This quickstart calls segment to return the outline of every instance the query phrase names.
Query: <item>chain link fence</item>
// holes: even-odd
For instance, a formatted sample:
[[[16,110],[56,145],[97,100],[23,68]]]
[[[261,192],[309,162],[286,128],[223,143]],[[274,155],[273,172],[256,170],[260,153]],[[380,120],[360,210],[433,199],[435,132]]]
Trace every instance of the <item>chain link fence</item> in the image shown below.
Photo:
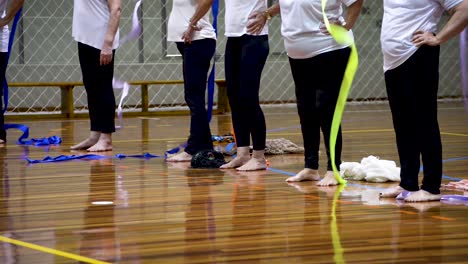
[[[22,18],[18,26],[7,75],[9,82],[80,82],[81,76],[77,53],[77,45],[71,36],[73,0],[30,0],[25,3]],[[172,0],[148,0],[143,2],[140,14],[142,18],[143,32],[139,39],[124,44],[117,50],[115,77],[128,81],[182,80],[181,59],[174,44],[166,41],[167,22],[172,6]],[[350,96],[351,101],[375,102],[386,98],[382,67],[382,58],[379,39],[383,12],[382,1],[366,1],[360,18],[354,29],[360,60],[360,64]],[[262,76],[261,101],[265,104],[287,104],[295,102],[294,86],[280,31],[281,19],[275,16],[270,23],[270,55]],[[22,87],[10,88],[10,99],[9,112],[17,113],[51,113],[60,111],[61,93],[59,89]],[[443,97],[461,97],[459,50],[458,39],[454,39],[442,47],[440,64],[441,76],[439,95]],[[152,111],[163,109],[185,109],[182,85],[150,86],[149,100]],[[219,36],[216,55],[216,79],[224,79],[224,51],[226,40],[224,36],[224,1],[220,0],[220,10],[218,26]],[[124,0],[121,24],[121,37],[130,31],[134,1]],[[124,107],[125,111],[140,111],[141,103],[140,89],[134,86],[126,100]],[[74,103],[76,111],[87,111],[84,87],[74,87]],[[117,99],[120,94],[116,91]]]

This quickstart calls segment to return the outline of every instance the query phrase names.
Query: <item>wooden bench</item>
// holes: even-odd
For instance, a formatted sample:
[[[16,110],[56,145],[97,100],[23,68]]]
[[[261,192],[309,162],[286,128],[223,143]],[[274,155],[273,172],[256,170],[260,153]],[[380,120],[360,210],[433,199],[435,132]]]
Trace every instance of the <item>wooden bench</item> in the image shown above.
[[[34,115],[35,118],[49,118],[53,117],[64,118],[71,118],[88,116],[85,114],[79,114],[75,113],[73,91],[74,87],[83,86],[82,82],[42,82],[38,83],[10,83],[9,88],[20,87],[40,88],[47,87],[53,87],[60,88],[61,92],[61,114],[50,114]],[[150,112],[149,91],[150,86],[183,84],[183,80],[170,80],[168,81],[138,81],[128,82],[133,86],[139,86],[141,91],[141,112],[133,112],[125,113],[126,116],[162,115],[188,114],[188,111],[166,111]],[[217,107],[213,112],[215,114],[222,114],[230,111],[227,97],[226,84],[225,80],[216,80],[215,82],[218,88]],[[22,115],[9,114],[8,117],[23,118],[31,118],[31,116],[22,114]]]

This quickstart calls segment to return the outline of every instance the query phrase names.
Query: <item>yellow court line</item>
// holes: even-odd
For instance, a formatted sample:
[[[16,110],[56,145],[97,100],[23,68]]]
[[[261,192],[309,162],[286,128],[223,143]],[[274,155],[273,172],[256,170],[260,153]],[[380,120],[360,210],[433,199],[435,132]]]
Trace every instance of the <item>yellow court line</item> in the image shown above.
[[[441,132],[441,135],[448,135],[455,136],[468,137],[468,135],[466,134],[453,133]]]
[[[110,263],[97,260],[77,255],[45,247],[38,245],[17,240],[2,236],[0,236],[0,241],[7,243],[13,244],[31,249],[51,254],[59,256],[70,259],[76,260],[82,262],[93,264],[110,264]]]

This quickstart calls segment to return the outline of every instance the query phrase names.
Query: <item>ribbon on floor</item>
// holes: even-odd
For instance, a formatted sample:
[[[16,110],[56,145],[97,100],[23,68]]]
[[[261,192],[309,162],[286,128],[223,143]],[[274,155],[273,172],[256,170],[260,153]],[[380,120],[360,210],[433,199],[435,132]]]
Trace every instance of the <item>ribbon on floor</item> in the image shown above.
[[[62,140],[61,138],[57,136],[53,136],[45,138],[39,138],[37,139],[33,138],[29,140],[26,139],[29,137],[29,127],[25,125],[19,124],[5,124],[5,129],[17,129],[23,132],[22,133],[22,134],[17,141],[18,146],[19,145],[28,145],[41,146],[56,145],[61,144]]]
[[[335,149],[337,137],[346,103],[347,98],[356,72],[358,67],[358,53],[353,39],[345,28],[334,24],[330,24],[325,12],[325,8],[328,0],[322,0],[322,12],[325,25],[328,31],[338,44],[350,45],[351,52],[340,89],[340,90],[333,118],[330,136],[330,155],[333,171],[336,179],[340,184],[344,184],[347,182],[340,175],[339,171],[335,164]]]
[[[110,159],[115,158],[120,159],[133,158],[146,159],[159,158],[163,158],[164,156],[149,154],[151,153],[143,153],[145,154],[129,155],[121,154],[117,154],[114,156],[109,156],[93,154],[75,155],[60,155],[55,157],[47,156],[41,160],[37,160],[31,159],[27,157],[25,159],[29,164],[48,163],[52,163],[69,161],[76,160],[91,160]]]
[[[75,155],[61,155],[54,157],[50,156],[46,156],[46,157],[40,160],[34,160],[27,157],[25,158],[30,164],[45,163],[51,163],[68,161],[77,160],[91,160],[108,159],[115,158],[119,159],[134,158],[144,159],[161,158],[166,158],[170,155],[174,154],[180,151],[180,149],[185,147],[185,144],[182,144],[174,148],[165,152],[164,155],[154,155],[150,153],[146,153],[134,155],[118,154],[114,156],[109,156],[93,154]]]

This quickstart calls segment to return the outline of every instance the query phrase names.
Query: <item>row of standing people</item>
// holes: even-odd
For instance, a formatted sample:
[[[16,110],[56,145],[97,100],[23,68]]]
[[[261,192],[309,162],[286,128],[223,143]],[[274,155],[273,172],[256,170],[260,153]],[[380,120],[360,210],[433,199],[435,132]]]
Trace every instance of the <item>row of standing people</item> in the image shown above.
[[[260,77],[268,55],[268,20],[281,12],[281,30],[295,85],[295,91],[305,151],[304,169],[286,181],[317,180],[319,186],[338,185],[332,170],[329,143],[332,120],[341,84],[351,50],[349,46],[337,43],[325,28],[320,0],[280,0],[269,8],[266,0],[225,0],[225,34],[227,38],[225,54],[225,68],[228,96],[232,111],[232,120],[237,146],[237,157],[220,168],[225,169],[235,168],[242,171],[260,170],[267,168],[264,154],[266,135],[265,119],[259,104]],[[385,81],[391,109],[401,167],[401,185],[381,193],[381,197],[395,197],[406,190],[412,193],[405,200],[412,202],[440,200],[440,188],[442,173],[442,147],[437,117],[437,96],[439,77],[439,46],[462,31],[468,25],[468,0],[417,0],[413,1],[383,0],[384,14],[381,32],[381,45],[384,58],[384,68]],[[185,97],[192,113],[190,135],[187,150],[167,161],[188,161],[197,150],[197,138],[206,143],[201,148],[212,148],[208,121],[206,117],[204,97],[209,64],[214,52],[214,46],[209,50],[197,77],[193,76],[196,65],[192,63],[195,59],[200,64],[200,54],[207,50],[202,43],[210,39],[211,46],[216,36],[209,20],[208,12],[213,0],[188,1],[174,0],[169,25],[170,41],[176,42],[184,62]],[[329,0],[325,9],[329,21],[347,29],[352,38],[352,29],[358,18],[364,0]],[[320,129],[322,131],[328,160],[327,171],[322,180],[318,172],[319,162]],[[341,163],[342,136],[340,127],[335,148],[337,168]],[[436,34],[438,24],[444,11],[448,11],[451,17],[444,27]],[[424,178],[421,186],[417,183],[421,157],[425,164]],[[253,152],[249,153],[250,139],[252,140]],[[348,8],[344,18],[343,6]]]
[[[282,0],[268,8],[266,0],[225,0],[225,33],[227,40],[225,55],[225,70],[228,94],[237,146],[237,157],[220,168],[249,171],[267,169],[264,153],[266,134],[265,118],[259,103],[260,78],[269,52],[267,20],[281,12],[281,29],[296,89],[297,106],[304,142],[305,154],[304,169],[286,181],[319,180],[318,185],[336,185],[330,158],[329,139],[333,113],[343,76],[350,53],[349,46],[336,43],[323,25],[320,0]],[[442,173],[442,149],[437,118],[437,105],[439,45],[461,32],[467,26],[468,0],[416,0],[412,1],[384,0],[384,14],[381,37],[385,79],[392,114],[401,166],[401,185],[383,193],[381,197],[394,197],[404,191],[411,191],[408,201],[440,200],[440,185]],[[114,118],[115,100],[112,87],[113,69],[115,50],[118,46],[118,28],[121,11],[121,0],[74,0],[73,27],[73,37],[78,43],[78,51],[83,80],[87,94],[91,125],[90,137],[71,148],[92,151],[106,151],[112,149],[112,134],[115,130]],[[216,35],[209,19],[209,11],[214,0],[174,0],[168,26],[168,40],[176,42],[177,47],[183,58],[183,70],[185,99],[191,111],[190,135],[185,151],[169,159],[168,162],[187,161],[199,150],[213,148],[205,106],[205,96],[207,75],[216,44]],[[352,37],[352,29],[359,15],[364,0],[328,0],[326,10],[329,20],[346,28]],[[323,134],[328,159],[327,171],[321,181],[318,169],[320,130]],[[337,168],[341,162],[342,137],[339,129],[335,152]],[[6,13],[0,26],[5,25],[12,16],[15,5],[8,9],[2,0],[0,5]],[[436,34],[438,23],[444,11],[449,11],[451,17],[444,27]],[[425,166],[423,183],[420,188],[417,179],[421,155]],[[344,4],[349,9],[345,18],[343,10]],[[251,156],[249,149],[251,140],[254,148]],[[0,139],[6,141],[3,130]]]

